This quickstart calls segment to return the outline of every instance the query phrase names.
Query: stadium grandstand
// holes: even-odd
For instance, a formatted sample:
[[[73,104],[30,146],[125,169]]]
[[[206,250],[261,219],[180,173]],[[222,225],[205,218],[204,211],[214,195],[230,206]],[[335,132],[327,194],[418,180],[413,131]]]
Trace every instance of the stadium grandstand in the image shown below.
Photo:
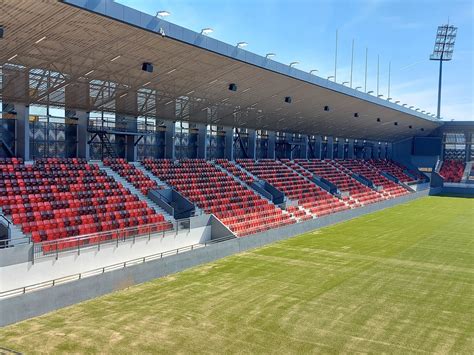
[[[2,110],[0,120],[0,326],[5,326],[221,258],[386,209],[443,194],[474,196],[474,121],[443,121],[430,115],[300,70],[174,24],[161,17],[150,15],[110,0],[16,1],[1,1],[0,98]],[[15,343],[0,332],[0,349]],[[413,260],[413,265],[421,268],[422,260]],[[85,348],[63,350],[88,352]],[[344,351],[365,351],[363,347]]]

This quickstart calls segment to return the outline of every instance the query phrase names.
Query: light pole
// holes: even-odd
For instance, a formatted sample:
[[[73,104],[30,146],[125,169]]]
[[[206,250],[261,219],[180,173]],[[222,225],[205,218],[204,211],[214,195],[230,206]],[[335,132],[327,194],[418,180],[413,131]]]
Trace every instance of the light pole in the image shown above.
[[[265,57],[267,59],[275,57],[277,55],[274,53],[267,53]]]
[[[430,57],[430,60],[440,61],[439,72],[438,94],[437,113],[437,118],[440,119],[441,99],[442,77],[442,65],[443,61],[450,61],[452,58],[457,32],[457,27],[448,24],[446,25],[439,26],[437,30],[436,38],[433,52]]]
[[[312,69],[312,71],[311,69],[309,73],[312,74],[320,71],[317,69]]]
[[[293,61],[295,62],[291,62],[289,65],[289,67],[292,67],[300,63],[297,61]]]

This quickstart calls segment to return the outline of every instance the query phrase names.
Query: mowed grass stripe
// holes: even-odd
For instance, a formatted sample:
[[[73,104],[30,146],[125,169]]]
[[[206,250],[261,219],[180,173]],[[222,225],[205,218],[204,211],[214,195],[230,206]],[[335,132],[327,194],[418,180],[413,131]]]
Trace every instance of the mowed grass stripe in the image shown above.
[[[428,197],[422,199],[227,258],[86,302],[0,330],[0,345],[26,353],[200,353],[307,353],[311,352],[434,353],[474,353],[474,200],[444,197]]]

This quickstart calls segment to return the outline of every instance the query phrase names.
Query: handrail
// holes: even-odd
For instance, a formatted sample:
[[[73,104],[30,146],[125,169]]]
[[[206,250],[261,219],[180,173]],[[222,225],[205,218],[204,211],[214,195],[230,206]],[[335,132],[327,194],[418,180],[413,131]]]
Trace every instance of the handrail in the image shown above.
[[[197,243],[182,247],[158,253],[153,254],[143,257],[129,260],[124,262],[112,264],[104,267],[91,270],[50,280],[5,291],[0,292],[0,299],[2,298],[11,297],[31,292],[42,289],[47,288],[93,276],[139,264],[169,256],[205,247],[235,238],[233,235],[229,235],[216,239],[207,241],[203,243]]]
[[[75,251],[79,254],[82,249],[96,247],[100,250],[101,245],[115,243],[118,245],[120,241],[133,240],[134,242],[136,238],[145,237],[151,238],[152,235],[158,234],[163,235],[171,233],[178,233],[179,230],[190,230],[190,222],[188,218],[181,220],[176,220],[176,225],[171,228],[161,228],[170,226],[170,221],[164,221],[156,223],[118,229],[94,233],[78,236],[58,239],[33,243],[33,261],[40,258],[53,256],[57,259],[60,253]],[[179,227],[187,224],[188,228],[181,228]]]

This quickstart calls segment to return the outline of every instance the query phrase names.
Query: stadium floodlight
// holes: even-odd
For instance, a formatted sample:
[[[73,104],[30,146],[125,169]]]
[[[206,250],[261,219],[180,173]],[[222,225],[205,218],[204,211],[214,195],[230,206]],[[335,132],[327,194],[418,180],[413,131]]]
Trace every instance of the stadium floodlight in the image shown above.
[[[406,104],[402,104],[403,107],[406,107],[408,105]]]
[[[390,97],[389,97],[385,100],[390,101],[393,99]]]
[[[320,71],[317,69],[313,69],[308,72],[311,74],[318,72]]]
[[[452,60],[452,58],[457,32],[457,27],[448,24],[440,26],[438,26],[433,52],[430,56],[430,60],[438,61],[440,62],[439,69],[438,97],[437,110],[437,117],[440,118],[441,95],[442,77],[442,65],[443,61],[448,61]]]
[[[425,113],[427,111],[423,110],[422,109],[421,113]]]
[[[349,83],[349,81],[346,81],[342,82],[342,85],[345,85]]]
[[[396,102],[395,100],[395,104],[401,103],[400,102],[398,99]]]
[[[238,42],[237,45],[238,48],[242,48],[247,46],[249,44],[246,42]]]
[[[328,75],[327,80],[329,80],[331,79],[335,77],[332,75],[330,76],[329,77]]]
[[[412,109],[414,108],[414,106],[410,106],[407,108]]]
[[[371,94],[375,92],[372,90],[370,91],[368,91],[367,94]]]
[[[156,13],[156,17],[164,18],[170,16],[171,14],[171,13],[165,10],[161,10]]]
[[[274,53],[267,53],[265,57],[267,59],[275,57],[277,55]]]
[[[201,30],[201,34],[204,35],[208,35],[212,33],[213,33],[213,29],[211,28],[204,28]]]
[[[355,86],[355,90],[361,89],[362,87],[361,86],[357,86],[356,88]]]
[[[378,96],[376,97],[380,98],[384,96],[383,94],[376,95]]]
[[[295,66],[296,65],[300,63],[297,61],[293,61],[295,62],[292,62],[288,65],[291,67]]]
[[[416,108],[415,111],[420,111],[420,108]]]

